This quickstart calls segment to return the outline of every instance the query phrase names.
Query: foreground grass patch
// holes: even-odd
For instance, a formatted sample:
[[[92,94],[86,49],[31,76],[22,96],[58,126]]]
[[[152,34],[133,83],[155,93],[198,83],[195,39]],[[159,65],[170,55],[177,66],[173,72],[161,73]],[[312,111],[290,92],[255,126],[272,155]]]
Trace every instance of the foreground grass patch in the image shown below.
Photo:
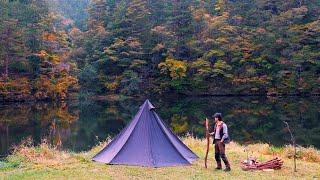
[[[209,168],[205,169],[203,160],[205,153],[206,141],[189,137],[183,139],[184,143],[190,147],[200,158],[200,159],[190,166],[161,168],[151,168],[127,166],[119,166],[107,165],[90,161],[91,157],[107,144],[109,140],[87,152],[79,153],[73,153],[55,150],[51,148],[44,142],[40,146],[34,147],[26,144],[17,148],[12,155],[0,163],[0,179],[237,179],[315,179],[320,178],[320,163],[319,159],[320,155],[318,150],[311,148],[300,149],[299,158],[297,162],[298,172],[294,173],[292,169],[293,165],[291,146],[276,149],[266,144],[255,144],[245,147],[235,143],[231,143],[227,145],[227,154],[232,166],[232,171],[228,174],[221,171],[214,171],[215,165],[212,145],[210,151],[209,163]],[[238,164],[247,157],[247,152],[250,156],[254,156],[262,160],[270,159],[275,156],[281,157],[284,161],[284,165],[283,169],[271,172],[261,172],[263,171],[250,172],[242,171]]]

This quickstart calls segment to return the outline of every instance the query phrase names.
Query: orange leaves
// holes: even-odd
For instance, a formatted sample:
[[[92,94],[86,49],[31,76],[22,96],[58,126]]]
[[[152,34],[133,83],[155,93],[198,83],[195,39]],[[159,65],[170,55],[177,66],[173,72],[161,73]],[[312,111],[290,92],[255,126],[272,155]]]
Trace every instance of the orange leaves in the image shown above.
[[[40,75],[40,76],[37,80],[35,84],[35,89],[36,87],[37,91],[35,94],[35,97],[38,99],[46,99],[52,96],[53,96],[53,84],[50,79],[46,76],[44,75]]]
[[[66,76],[59,78],[56,85],[55,86],[55,92],[60,99],[65,99],[67,97],[69,88],[74,87],[78,84],[78,83],[77,79],[71,76],[67,75]]]
[[[47,32],[44,32],[42,35],[42,39],[46,41],[53,42],[53,41],[57,41],[58,39],[56,34]]]
[[[266,33],[267,32],[265,28],[262,28],[260,27],[256,29],[256,32],[262,34]]]
[[[151,29],[151,32],[161,35],[169,37],[173,37],[174,36],[174,32],[171,31],[165,26],[158,25],[160,26],[155,26],[155,27]]]
[[[68,124],[74,122],[76,122],[79,118],[77,114],[73,115],[75,114],[71,114],[66,110],[68,109],[60,108],[59,108],[56,113],[56,115],[63,123],[67,123]]]
[[[73,39],[77,39],[82,36],[82,33],[80,29],[76,28],[72,28],[70,32],[69,31],[69,36]]]
[[[66,53],[55,54],[49,53],[45,50],[41,50],[38,54],[34,54],[36,55],[43,61],[47,61],[53,64],[58,65],[63,60],[64,60],[68,58],[68,54]]]
[[[41,50],[37,55],[42,59],[46,58],[48,55],[48,54],[45,50]]]
[[[29,98],[30,98],[31,92],[31,86],[29,81],[28,78],[24,77],[20,77],[22,78],[19,78],[7,81],[8,82],[2,81],[0,79],[0,96],[4,96],[6,98],[4,99],[9,99],[13,98],[16,100],[23,100]]]
[[[129,47],[132,48],[140,48],[141,46],[141,44],[138,39],[129,39],[128,42],[127,41]]]
[[[67,75],[60,77],[56,79],[54,78],[49,78],[45,75],[41,75],[37,80],[35,84],[35,89],[36,87],[37,91],[35,95],[37,99],[45,99],[49,98],[56,99],[64,99],[67,97],[69,88],[75,87],[79,84],[78,83],[77,79],[71,76]]]

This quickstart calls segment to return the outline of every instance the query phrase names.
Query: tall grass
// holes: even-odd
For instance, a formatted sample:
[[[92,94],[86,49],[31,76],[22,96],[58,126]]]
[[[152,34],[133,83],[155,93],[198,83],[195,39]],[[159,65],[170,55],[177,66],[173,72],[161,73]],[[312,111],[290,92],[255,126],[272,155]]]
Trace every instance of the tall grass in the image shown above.
[[[18,159],[22,159],[26,162],[37,164],[54,165],[58,165],[62,163],[67,163],[74,162],[77,158],[81,157],[89,160],[110,142],[112,138],[108,137],[105,141],[99,143],[97,146],[93,147],[90,151],[78,153],[68,152],[59,150],[56,148],[49,145],[46,140],[43,140],[41,144],[37,146],[32,145],[32,140],[28,139],[22,142],[22,143],[15,147],[13,153],[7,159],[11,159],[19,157]],[[267,144],[253,144],[246,146],[244,146],[234,142],[227,145],[228,150],[232,152],[241,152],[248,151],[249,156],[259,157],[262,155],[268,155],[276,157],[288,158],[289,159],[293,158],[294,152],[293,147],[289,145],[282,147],[277,147]],[[298,149],[297,158],[304,161],[320,163],[320,151],[312,147],[305,148],[300,146]],[[201,157],[204,156],[206,144],[206,139],[200,139],[189,136],[186,137],[182,137],[181,140],[189,147]]]
[[[110,166],[100,163],[92,162],[91,158],[110,142],[110,138],[94,147],[89,151],[79,153],[63,151],[49,145],[46,140],[36,147],[28,140],[15,147],[13,153],[4,161],[0,162],[0,179],[131,179],[226,179],[295,179],[299,178],[304,179],[320,178],[320,159],[319,150],[312,148],[298,148],[298,172],[294,173],[292,169],[293,162],[288,158],[292,158],[293,147],[289,146],[281,147],[276,147],[265,144],[253,144],[245,146],[232,142],[226,146],[226,152],[232,166],[232,171],[228,173],[213,171],[215,164],[212,144],[210,148],[210,153],[208,161],[208,169],[204,168],[204,159],[206,148],[206,140],[188,136],[181,139],[187,146],[199,156],[199,160],[194,162],[192,166],[160,168],[152,168],[125,166]],[[257,157],[261,161],[268,160],[275,156],[280,157],[284,160],[284,167],[280,170],[271,173],[261,172],[253,172],[243,171],[238,164],[246,158],[246,152],[244,150],[248,151],[249,156]]]
[[[58,150],[58,148],[50,146],[47,142],[46,140],[42,140],[41,144],[37,145],[39,146],[34,146],[31,139],[27,139],[23,141],[19,144],[20,145],[15,146],[12,155],[8,156],[7,159],[9,162],[16,161],[16,159],[20,159],[22,163],[23,162],[27,163],[40,164],[48,166],[53,166],[65,163],[69,163],[74,162],[75,159],[73,157],[71,153],[64,151]]]

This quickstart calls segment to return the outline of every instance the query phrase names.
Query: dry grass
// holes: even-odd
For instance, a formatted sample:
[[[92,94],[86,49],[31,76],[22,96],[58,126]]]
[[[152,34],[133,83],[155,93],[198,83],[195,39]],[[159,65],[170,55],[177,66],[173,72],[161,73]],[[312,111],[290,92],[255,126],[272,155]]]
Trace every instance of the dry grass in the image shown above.
[[[251,144],[253,145],[248,145],[246,149],[249,151],[249,155],[252,154],[258,155],[256,154],[265,155],[276,156],[284,158],[292,159],[294,156],[294,150],[293,146],[289,145],[288,145],[284,147],[279,147],[271,146],[268,144]],[[296,148],[297,152],[297,159],[300,159],[305,161],[312,162],[320,163],[320,151],[316,149],[313,147],[303,148],[305,147],[298,147]]]
[[[48,166],[55,166],[67,163],[71,163],[75,162],[75,158],[69,153],[64,151],[60,151],[55,148],[50,147],[46,141],[42,141],[42,143],[38,146],[33,146],[30,139],[26,139],[28,140],[25,140],[20,144],[14,148],[13,155],[11,156],[19,156],[23,158],[25,162],[31,163],[34,164],[40,164]]]
[[[316,149],[313,147],[303,148],[305,147],[298,147],[297,150],[297,158],[306,161],[311,162],[315,162],[320,163],[320,151]],[[283,155],[284,153],[285,155],[285,156],[289,158],[293,158],[294,154],[294,151],[293,146],[286,146],[284,149]]]
[[[152,168],[125,166],[113,166],[92,162],[91,158],[107,144],[111,140],[109,139],[87,152],[77,153],[72,153],[60,151],[49,147],[45,142],[36,147],[32,146],[27,143],[18,146],[12,155],[8,157],[5,163],[10,164],[16,164],[2,169],[0,167],[0,179],[131,179],[224,179],[284,179],[315,179],[320,178],[320,174],[319,151],[313,148],[303,148],[298,152],[301,152],[297,161],[298,172],[294,173],[292,170],[293,164],[293,160],[289,159],[292,147],[277,148],[264,144],[255,144],[245,147],[233,142],[227,145],[227,154],[232,166],[232,171],[228,173],[213,171],[215,164],[213,156],[213,150],[211,146],[208,164],[209,168],[205,170],[203,159],[205,155],[206,140],[185,137],[181,139],[188,146],[201,158],[191,166],[160,168]],[[254,172],[246,172],[241,170],[239,163],[247,157],[247,151],[250,156],[254,156],[262,161],[270,159],[275,156],[280,156],[284,161],[284,167],[280,170],[272,172],[264,172],[260,171]]]
[[[288,145],[284,147],[278,147],[272,146],[268,144],[251,144],[247,146],[239,145],[238,143],[232,142],[226,146],[232,151],[249,153],[248,154],[248,156],[252,156],[257,157],[265,155],[275,157],[279,157],[283,158],[292,159],[294,155],[294,150],[293,146],[289,145]],[[304,161],[320,163],[320,151],[316,149],[313,147],[303,148],[305,147],[297,147],[297,159],[300,159]],[[190,137],[186,137],[181,139],[191,147],[194,147],[195,152],[199,152],[202,151],[205,144],[204,140],[194,138]]]

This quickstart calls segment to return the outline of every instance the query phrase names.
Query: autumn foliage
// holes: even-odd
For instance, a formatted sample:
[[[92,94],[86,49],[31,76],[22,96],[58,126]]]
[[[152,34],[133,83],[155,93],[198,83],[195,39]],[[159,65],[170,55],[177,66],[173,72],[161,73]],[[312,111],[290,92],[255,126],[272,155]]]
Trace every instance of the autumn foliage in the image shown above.
[[[125,0],[91,0],[72,0],[68,1],[58,0],[50,1],[41,0],[37,1],[0,1],[0,64],[1,76],[0,95],[2,99],[36,99],[66,99],[71,92],[89,95],[121,94],[133,96],[144,94],[226,95],[319,95],[320,71],[319,50],[320,24],[319,17],[320,5],[316,0],[304,1],[289,0],[284,2],[267,0],[239,1],[218,0],[214,1],[181,1],[161,0],[157,1],[135,0],[129,2]]]

